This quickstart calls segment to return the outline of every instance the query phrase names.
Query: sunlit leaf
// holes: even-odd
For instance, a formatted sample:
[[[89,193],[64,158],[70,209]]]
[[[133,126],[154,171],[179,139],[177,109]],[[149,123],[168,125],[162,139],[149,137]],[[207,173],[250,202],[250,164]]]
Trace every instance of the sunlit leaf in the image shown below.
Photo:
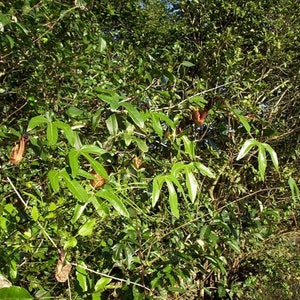
[[[172,214],[177,218],[179,218],[180,214],[179,216],[178,201],[178,199],[176,191],[172,182],[168,179],[165,180],[165,181],[167,185],[169,193],[169,201]]]
[[[110,283],[112,279],[107,277],[101,277],[96,283],[94,287],[95,292],[101,291],[105,289],[106,286]]]
[[[259,145],[258,160],[258,167],[259,173],[261,177],[262,180],[264,180],[265,172],[267,164],[267,161],[265,149],[262,145]]]
[[[241,159],[248,154],[248,153],[252,148],[253,147],[258,145],[257,141],[254,139],[250,139],[246,141],[245,142],[239,152],[238,156],[237,156],[236,160],[240,160]]]
[[[47,138],[48,144],[49,146],[53,146],[56,145],[58,137],[58,131],[56,125],[52,122],[48,122],[47,129]]]
[[[41,124],[46,123],[49,121],[43,116],[37,116],[30,119],[27,129],[27,132],[31,131],[33,129]]]
[[[119,198],[111,191],[103,189],[97,192],[96,195],[97,196],[106,200],[110,202],[111,204],[120,215],[127,217],[129,217],[129,214],[125,206],[120,198]]]
[[[53,169],[48,172],[48,178],[51,186],[54,192],[55,193],[59,192],[59,171]]]
[[[195,166],[200,172],[200,173],[211,178],[215,178],[215,175],[213,171],[209,168],[202,164],[202,163],[197,162],[193,164],[195,165]]]
[[[90,219],[82,226],[81,226],[78,232],[78,235],[83,236],[88,236],[92,234],[93,232],[94,227],[96,223],[96,220],[94,219]]]
[[[195,200],[197,195],[198,189],[198,183],[194,175],[191,170],[186,169],[186,184],[188,189],[188,193],[190,198],[192,202],[193,204]]]
[[[112,114],[106,121],[106,125],[110,134],[111,135],[113,136],[117,134],[118,132],[118,122],[115,114]]]
[[[263,147],[267,150],[271,157],[271,159],[273,163],[275,169],[278,170],[279,168],[278,158],[276,153],[275,151],[269,144],[263,143]]]
[[[142,116],[140,112],[131,104],[127,102],[122,102],[122,106],[128,111],[129,115],[133,121],[138,127],[143,128],[144,126],[144,121]]]

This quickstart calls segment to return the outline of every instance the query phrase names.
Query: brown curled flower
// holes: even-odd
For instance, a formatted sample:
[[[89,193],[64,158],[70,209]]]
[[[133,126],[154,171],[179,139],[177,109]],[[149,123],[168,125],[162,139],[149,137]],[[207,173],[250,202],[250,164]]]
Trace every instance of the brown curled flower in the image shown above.
[[[102,186],[108,181],[100,175],[94,172],[90,173],[93,175],[95,179],[91,180],[90,182],[92,186],[96,189],[98,189],[102,188]]]
[[[57,262],[55,270],[55,277],[58,282],[66,282],[68,279],[69,274],[72,268],[72,265],[65,260],[65,254],[63,250],[62,250],[60,254],[60,257]]]
[[[12,150],[10,154],[10,163],[17,165],[18,164],[22,161],[24,155],[26,143],[29,140],[28,135],[24,134],[21,138],[18,144],[15,145]]]

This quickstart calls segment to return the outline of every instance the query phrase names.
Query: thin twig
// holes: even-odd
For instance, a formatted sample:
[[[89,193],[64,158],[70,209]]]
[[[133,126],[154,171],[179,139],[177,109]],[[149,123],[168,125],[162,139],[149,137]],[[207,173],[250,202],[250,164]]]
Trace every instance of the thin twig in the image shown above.
[[[73,266],[82,268],[83,269],[92,273],[108,278],[116,280],[120,282],[124,282],[125,283],[134,285],[140,287],[149,291],[150,293],[151,291],[152,290],[143,285],[129,280],[127,280],[113,276],[105,274],[105,273],[98,272],[82,265],[77,264],[75,263],[71,263]]]
[[[7,175],[6,177],[8,181],[12,187],[14,191],[24,206],[26,210],[30,211],[30,208],[24,200],[20,194],[11,180]],[[36,222],[45,235],[55,248],[58,249],[57,245],[55,243],[46,231],[40,222],[37,220]]]

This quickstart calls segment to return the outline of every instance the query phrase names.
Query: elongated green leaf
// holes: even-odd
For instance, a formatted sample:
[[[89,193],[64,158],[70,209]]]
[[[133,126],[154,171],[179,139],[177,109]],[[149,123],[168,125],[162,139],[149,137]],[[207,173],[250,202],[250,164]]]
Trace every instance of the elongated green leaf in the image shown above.
[[[143,152],[148,152],[148,147],[145,141],[139,138],[133,136],[132,139],[133,137],[133,139],[136,143],[139,149]]]
[[[169,201],[172,214],[177,218],[179,218],[180,215],[179,214],[178,203],[178,199],[176,191],[172,182],[168,179],[166,179],[166,183],[168,188],[169,194]]]
[[[242,115],[238,114],[237,116],[239,120],[242,124],[248,133],[250,133],[251,129],[251,127],[246,117]]]
[[[80,152],[90,154],[102,155],[106,153],[106,151],[95,145],[85,145],[81,147]]]
[[[87,272],[85,268],[86,266],[84,262],[80,262],[82,263],[77,263],[79,264],[76,268],[76,278],[83,292],[86,292],[88,289],[88,277]]]
[[[175,130],[176,128],[175,124],[166,114],[158,112],[154,112],[153,114],[159,119],[163,121],[168,125],[169,125],[172,130]]]
[[[53,146],[56,145],[58,137],[58,131],[56,126],[54,122],[49,122],[47,126],[47,138],[48,144],[49,146]]]
[[[248,154],[248,152],[253,148],[251,147],[258,146],[258,142],[254,139],[250,139],[246,141],[245,142],[240,150],[238,155],[236,159],[236,160],[240,160],[241,159]]]
[[[31,131],[33,129],[41,124],[46,123],[49,121],[43,116],[37,116],[35,117],[34,117],[30,120],[27,128],[27,132]]]
[[[300,200],[300,194],[299,189],[293,177],[290,177],[288,181],[289,186],[291,191],[292,197],[292,198],[295,202],[296,199]]]
[[[167,175],[165,175],[165,178],[171,181],[175,184],[179,192],[181,192],[183,197],[186,199],[186,195],[182,186],[178,179],[173,175],[171,174]]]
[[[182,172],[183,168],[184,170],[186,166],[181,162],[178,162],[176,163],[172,166],[171,173],[173,176],[177,177],[177,176],[181,170]]]
[[[195,66],[194,64],[189,61],[184,61],[183,60],[182,65],[186,67],[190,67]]]
[[[195,200],[197,195],[198,187],[198,183],[193,173],[187,167],[186,170],[186,183],[188,191],[189,197],[191,200],[193,204]]]
[[[95,171],[95,172],[103,177],[103,178],[108,179],[109,177],[105,169],[102,165],[102,164],[97,161],[88,154],[87,153],[83,153],[83,155],[90,163],[92,167]]]
[[[269,144],[263,143],[263,147],[267,150],[271,157],[271,159],[273,163],[275,169],[278,170],[279,168],[278,158],[276,153],[275,151]]]
[[[165,177],[161,175],[157,175],[153,180],[152,191],[152,207],[156,207],[155,206],[159,198],[162,186],[165,180]]]
[[[96,220],[94,219],[90,219],[82,226],[81,226],[78,232],[78,235],[83,236],[88,236],[92,234],[93,232],[94,227],[96,223]]]
[[[126,208],[121,199],[118,198],[113,192],[108,190],[102,189],[96,193],[96,197],[97,196],[106,200],[110,202],[111,204],[121,216],[129,217],[129,214]]]
[[[162,138],[163,134],[163,130],[160,122],[158,117],[154,114],[151,114],[152,124],[152,126],[157,135]]]
[[[72,224],[75,224],[79,218],[80,218],[83,213],[85,209],[88,204],[88,202],[87,202],[82,205],[83,204],[76,204],[73,215],[71,221]]]
[[[195,144],[196,146],[195,142],[191,141],[185,134],[184,136],[183,134],[182,139],[184,143],[184,148],[186,153],[190,155],[191,158],[194,158],[195,156]]]
[[[118,132],[118,122],[115,114],[112,114],[106,121],[106,125],[110,134],[111,135],[113,136],[117,134]]]
[[[71,168],[72,173],[72,177],[74,178],[78,175],[79,169],[79,163],[78,159],[79,155],[79,151],[78,151],[74,148],[70,150],[68,154],[69,162],[69,164]]]
[[[67,124],[63,122],[59,121],[55,121],[54,123],[56,127],[62,130],[63,130],[64,133],[67,139],[71,146],[74,146],[76,138],[75,134],[70,125]]]
[[[35,206],[33,206],[31,210],[31,216],[34,221],[37,221],[39,217],[39,212],[37,207]]]
[[[71,180],[66,170],[62,170],[64,171],[61,171],[61,174],[64,179],[66,183],[68,188],[75,198],[76,198],[81,202],[88,202],[89,200],[89,195],[83,187],[79,182],[75,180]]]
[[[267,162],[265,148],[260,143],[259,147],[258,158],[258,167],[259,173],[261,177],[262,180],[264,181],[265,172],[267,164]]]
[[[205,105],[208,101],[203,98],[203,96],[202,96],[196,95],[198,96],[191,96],[193,97],[189,98],[189,102],[192,103],[194,103],[201,108],[204,108]]]
[[[122,106],[127,110],[129,115],[133,121],[138,127],[143,128],[144,126],[144,121],[141,113],[131,104],[127,102],[122,102]]]
[[[202,163],[197,162],[193,164],[195,165],[195,167],[199,170],[201,174],[209,177],[210,178],[215,178],[215,174],[214,173],[211,169],[202,164]]]
[[[110,278],[105,277],[101,277],[96,283],[94,288],[96,293],[97,292],[104,290],[106,286],[110,283],[112,279]]]
[[[50,182],[51,187],[54,192],[55,193],[59,192],[59,171],[55,170],[50,170],[48,173],[48,178]]]
[[[110,96],[103,94],[98,95],[99,98],[105,102],[109,104],[112,110],[117,110],[120,106],[119,97],[117,96]]]

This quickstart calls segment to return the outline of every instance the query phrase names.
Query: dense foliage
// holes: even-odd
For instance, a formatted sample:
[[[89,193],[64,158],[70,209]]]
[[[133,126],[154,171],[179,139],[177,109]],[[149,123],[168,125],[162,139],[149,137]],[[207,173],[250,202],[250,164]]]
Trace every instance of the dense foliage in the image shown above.
[[[257,1],[202,0],[162,1],[157,0],[103,1],[84,0],[66,1],[7,0],[0,4],[1,85],[0,90],[1,196],[0,213],[0,273],[14,285],[12,293],[28,299],[28,292],[37,299],[114,299],[222,299],[295,299],[299,294],[299,230],[299,136],[300,2],[291,0]],[[0,295],[10,292],[0,288]]]

